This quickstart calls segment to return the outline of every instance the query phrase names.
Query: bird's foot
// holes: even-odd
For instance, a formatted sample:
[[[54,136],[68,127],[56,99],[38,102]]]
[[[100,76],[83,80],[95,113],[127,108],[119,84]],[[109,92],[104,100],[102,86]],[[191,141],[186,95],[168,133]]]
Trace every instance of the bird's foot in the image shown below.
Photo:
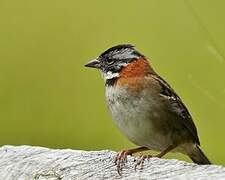
[[[117,167],[117,171],[120,176],[122,171],[122,170],[127,162],[127,157],[128,155],[132,155],[132,151],[130,150],[123,150],[119,152],[118,152],[114,160],[115,163]]]
[[[139,156],[139,158],[137,160],[135,167],[135,171],[136,171],[138,166],[140,166],[141,171],[142,170],[144,166],[144,161],[147,159],[148,160],[154,156],[148,155],[143,155]]]

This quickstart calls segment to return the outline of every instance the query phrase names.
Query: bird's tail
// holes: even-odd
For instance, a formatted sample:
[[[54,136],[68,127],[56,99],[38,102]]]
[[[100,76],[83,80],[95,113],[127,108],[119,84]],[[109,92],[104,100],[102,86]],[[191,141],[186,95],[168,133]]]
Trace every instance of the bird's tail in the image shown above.
[[[194,147],[194,151],[193,149],[192,153],[189,154],[189,156],[192,160],[194,163],[201,164],[201,165],[206,164],[211,164],[211,163],[204,153],[203,152],[198,145],[195,145]]]

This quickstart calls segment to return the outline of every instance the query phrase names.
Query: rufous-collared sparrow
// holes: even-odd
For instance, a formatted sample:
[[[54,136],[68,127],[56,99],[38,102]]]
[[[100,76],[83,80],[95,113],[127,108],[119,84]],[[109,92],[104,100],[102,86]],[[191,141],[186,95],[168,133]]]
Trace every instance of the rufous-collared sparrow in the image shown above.
[[[161,78],[153,69],[145,56],[136,50],[133,45],[127,44],[122,44],[110,48],[104,52],[98,57],[87,64],[85,66],[99,69],[101,72],[105,81],[107,103],[112,115],[114,121],[117,126],[128,139],[140,147],[134,149],[124,150],[118,153],[115,159],[119,173],[125,164],[127,156],[128,155],[146,150],[150,150],[161,151],[156,157],[161,157],[171,151],[176,151],[188,155],[196,164],[211,164],[200,148],[200,144],[195,125],[189,112],[179,97],[166,81]],[[137,163],[137,165],[143,164],[144,160],[147,156],[141,156]]]

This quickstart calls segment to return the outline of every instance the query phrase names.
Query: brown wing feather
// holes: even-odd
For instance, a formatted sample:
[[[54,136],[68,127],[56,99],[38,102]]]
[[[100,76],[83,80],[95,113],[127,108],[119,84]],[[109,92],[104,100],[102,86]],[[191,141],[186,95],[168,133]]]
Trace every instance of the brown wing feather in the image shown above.
[[[190,114],[180,98],[165,80],[156,74],[151,74],[151,77],[155,79],[160,84],[162,88],[161,95],[163,96],[170,101],[171,107],[170,105],[171,109],[170,110],[178,116],[180,117],[181,121],[191,134],[197,144],[200,145],[200,142],[197,134],[197,130],[195,125]]]

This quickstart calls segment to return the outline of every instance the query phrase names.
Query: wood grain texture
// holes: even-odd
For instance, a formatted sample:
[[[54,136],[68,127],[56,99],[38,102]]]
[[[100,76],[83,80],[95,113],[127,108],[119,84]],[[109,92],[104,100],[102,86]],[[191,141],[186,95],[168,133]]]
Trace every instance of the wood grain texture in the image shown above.
[[[153,179],[189,179],[187,180],[194,179],[213,179],[217,180],[221,179],[225,179],[225,168],[221,166],[211,165],[198,165],[175,160],[170,160],[154,158],[146,162],[143,170],[138,169],[136,172],[134,169],[134,158],[129,156],[127,165],[123,171],[122,176],[118,175],[117,171],[112,159],[116,154],[116,152],[107,150],[99,151],[88,151],[64,149],[62,150],[55,150],[41,147],[23,146],[4,146],[0,148],[0,179],[9,180],[27,180],[31,179],[44,180],[44,179],[55,180],[90,179]]]

